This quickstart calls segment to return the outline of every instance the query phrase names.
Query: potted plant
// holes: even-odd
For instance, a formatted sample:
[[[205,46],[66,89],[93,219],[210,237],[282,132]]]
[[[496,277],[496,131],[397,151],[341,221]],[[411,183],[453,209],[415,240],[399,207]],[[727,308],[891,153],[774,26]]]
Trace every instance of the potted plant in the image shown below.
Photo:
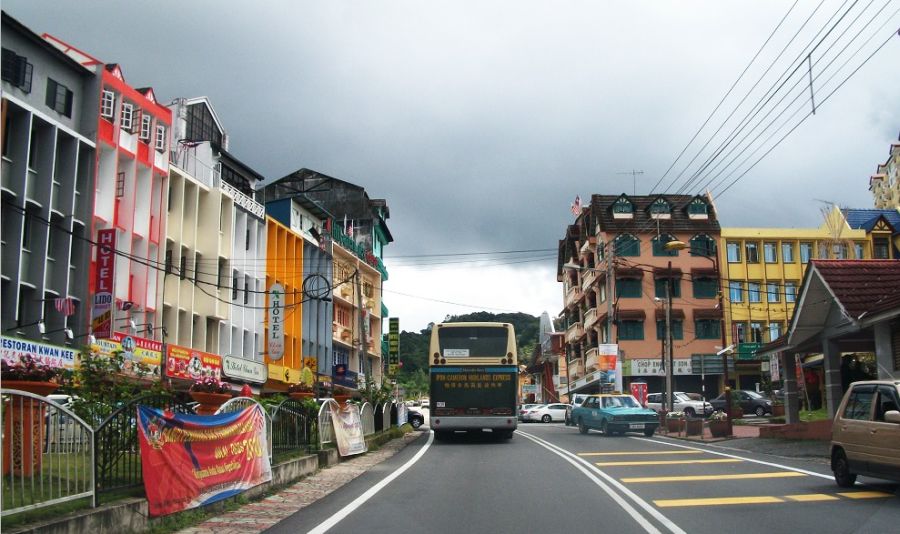
[[[726,437],[728,436],[728,425],[727,414],[723,411],[715,411],[708,419],[708,425],[712,436],[717,438]]]
[[[4,359],[0,365],[0,377],[2,377],[3,387],[9,389],[14,389],[45,396],[50,394],[59,387],[55,380],[61,373],[60,369],[36,363],[31,355],[22,355],[18,362],[11,365]]]
[[[42,457],[42,445],[45,434],[46,403],[21,395],[10,395],[4,403],[3,450],[3,476],[12,473],[18,476],[30,476],[41,471]],[[4,359],[0,365],[0,376],[3,388],[45,396],[49,395],[59,387],[55,380],[61,373],[60,369],[37,363],[30,355],[22,355],[17,363],[10,364]]]
[[[212,376],[201,378],[194,382],[189,391],[191,396],[199,405],[195,412],[200,415],[213,415],[219,408],[223,404],[231,398],[231,389],[229,385]]]
[[[691,417],[686,417],[684,421],[685,428],[685,432],[687,436],[698,436],[702,435],[703,431],[703,419],[699,418]]]
[[[666,413],[666,426],[667,432],[678,432],[681,430],[685,416],[684,412],[680,411],[674,411]]]
[[[292,384],[288,389],[288,393],[291,398],[298,399],[312,398],[314,394],[313,388],[315,379],[310,367],[305,367],[301,370],[300,377],[300,382],[296,384]]]

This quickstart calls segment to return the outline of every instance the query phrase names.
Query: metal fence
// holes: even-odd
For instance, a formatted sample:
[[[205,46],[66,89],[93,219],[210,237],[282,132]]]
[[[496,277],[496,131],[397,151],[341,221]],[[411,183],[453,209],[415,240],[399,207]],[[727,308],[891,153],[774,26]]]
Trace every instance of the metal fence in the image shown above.
[[[88,497],[95,506],[93,429],[87,423],[66,407],[47,398],[28,392],[10,389],[0,389],[2,400],[3,447],[2,462],[2,517]]]
[[[299,451],[309,453],[318,449],[318,440],[316,436],[316,421],[317,411],[312,411],[301,401],[289,398],[281,402],[272,409],[271,414],[273,459],[277,460],[294,455]]]
[[[320,448],[329,443],[335,443],[335,436],[331,413],[335,409],[339,409],[338,403],[332,399],[328,399],[323,403],[319,409],[317,421],[318,425]]]
[[[364,437],[375,433],[375,427],[374,410],[371,404],[365,401],[360,407],[360,415],[362,428]]]
[[[215,413],[217,414],[237,412],[251,406],[258,406],[264,415],[264,420],[266,431],[268,454],[271,461],[273,454],[273,434],[272,417],[264,407],[259,402],[252,398],[248,397],[235,397],[222,404]]]

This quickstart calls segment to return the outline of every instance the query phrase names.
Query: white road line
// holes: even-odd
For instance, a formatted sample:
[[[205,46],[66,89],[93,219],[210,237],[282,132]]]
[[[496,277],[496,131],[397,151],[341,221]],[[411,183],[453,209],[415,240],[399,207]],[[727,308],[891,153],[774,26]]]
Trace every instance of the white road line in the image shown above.
[[[433,442],[434,436],[433,432],[430,432],[426,444],[408,461],[399,468],[344,507],[327,520],[321,523],[314,528],[307,532],[310,534],[323,534],[345,518],[412,466],[423,456]]]
[[[701,451],[712,454],[758,464],[796,472],[829,480],[833,480],[833,476],[807,470],[784,465],[740,456],[717,451],[705,448],[692,446],[653,439],[630,436],[630,439],[632,439],[681,448]]]
[[[620,483],[602,471],[576,455],[542,439],[520,430],[517,433],[531,440],[563,458],[590,479],[606,493],[642,527],[649,533],[661,534],[659,530],[652,524],[642,514],[623,498],[621,494],[628,496],[632,501],[667,528],[672,534],[686,534],[682,529],[649,504]],[[606,483],[595,476],[594,473],[605,479]]]

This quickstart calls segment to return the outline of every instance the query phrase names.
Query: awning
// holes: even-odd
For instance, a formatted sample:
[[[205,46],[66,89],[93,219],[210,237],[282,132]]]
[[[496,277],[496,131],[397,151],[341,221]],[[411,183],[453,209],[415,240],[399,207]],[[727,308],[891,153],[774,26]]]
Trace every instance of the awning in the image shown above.
[[[682,269],[675,267],[670,269],[666,268],[656,267],[654,270],[654,278],[657,279],[678,278],[680,279],[683,273]]]
[[[723,315],[721,309],[712,308],[710,309],[693,309],[693,315],[694,319],[721,319]]]
[[[683,320],[685,317],[685,312],[681,309],[677,309],[673,308],[671,312],[671,319],[679,319]],[[665,314],[665,309],[656,309],[655,314],[656,320],[665,320],[666,312]]]
[[[640,268],[616,268],[615,273],[615,278],[638,278],[638,279],[643,277],[644,271]]]
[[[644,320],[646,316],[645,310],[619,310],[616,315],[617,319],[622,320]]]
[[[692,278],[716,278],[718,274],[715,269],[711,268],[692,268],[690,273]]]

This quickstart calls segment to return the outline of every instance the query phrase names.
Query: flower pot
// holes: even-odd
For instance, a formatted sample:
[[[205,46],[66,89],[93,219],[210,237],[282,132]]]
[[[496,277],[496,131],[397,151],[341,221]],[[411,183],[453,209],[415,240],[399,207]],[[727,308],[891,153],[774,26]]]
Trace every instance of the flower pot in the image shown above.
[[[683,421],[681,418],[666,418],[666,428],[667,432],[673,433],[680,432],[682,427]]]
[[[200,404],[195,410],[198,415],[214,415],[217,410],[226,402],[232,398],[231,393],[211,393],[191,391],[190,392],[191,397]]]
[[[698,418],[685,419],[685,432],[687,436],[698,436],[702,435],[703,431],[703,420]]]
[[[42,451],[45,429],[46,405],[38,400],[18,395],[12,395],[5,403],[3,451],[3,475],[30,476],[40,472],[42,463]],[[57,389],[58,385],[52,382],[4,380],[2,384],[4,389],[18,390],[43,396],[47,396]]]
[[[710,420],[708,424],[712,437],[719,438],[728,436],[728,424],[727,420]]]
[[[785,406],[782,404],[776,404],[772,406],[772,416],[775,417],[781,417],[785,415]]]
[[[289,397],[295,399],[299,400],[308,399],[313,397],[314,393],[310,391],[297,391],[289,393]]]

